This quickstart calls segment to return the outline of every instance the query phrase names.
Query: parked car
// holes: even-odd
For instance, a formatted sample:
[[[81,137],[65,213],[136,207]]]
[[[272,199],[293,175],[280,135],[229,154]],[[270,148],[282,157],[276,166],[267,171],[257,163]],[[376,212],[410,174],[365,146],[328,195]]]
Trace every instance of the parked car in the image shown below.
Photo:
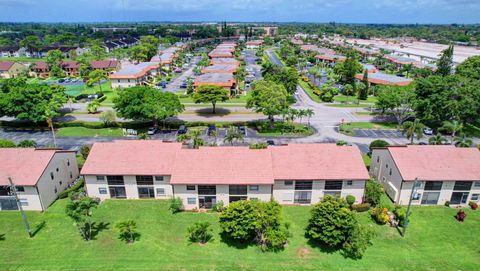
[[[148,128],[147,134],[150,135],[154,135],[157,131],[158,130],[154,127],[149,127],[151,128]]]
[[[426,127],[423,129],[423,133],[426,135],[433,135],[433,129],[429,128],[430,127]]]
[[[65,79],[60,79],[59,78],[58,83],[62,83],[65,82]]]
[[[188,130],[186,126],[187,125],[180,125],[178,130],[177,133],[178,134],[186,134]]]
[[[244,135],[246,135],[246,127],[242,125],[243,126],[239,126],[238,128],[240,133]]]
[[[250,84],[248,83],[246,83],[245,86],[245,88],[250,88]]]
[[[268,140],[265,142],[269,145],[274,146],[275,144],[276,143],[272,140]]]
[[[207,135],[209,135],[209,136],[213,134],[215,131],[216,133],[216,126],[214,125],[209,125],[207,129]]]
[[[187,88],[187,82],[183,82],[180,86],[180,88]]]

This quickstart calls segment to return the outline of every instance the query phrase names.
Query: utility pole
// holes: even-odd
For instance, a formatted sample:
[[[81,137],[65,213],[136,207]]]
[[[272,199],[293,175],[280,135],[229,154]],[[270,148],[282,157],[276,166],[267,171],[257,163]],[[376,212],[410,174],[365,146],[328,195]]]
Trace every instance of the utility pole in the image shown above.
[[[18,197],[16,187],[14,183],[13,182],[11,177],[8,177],[8,178],[10,185],[10,193],[14,196],[18,207],[21,213],[23,221],[25,225],[27,233],[31,239],[32,236],[31,229],[24,211],[20,201]]]
[[[405,237],[405,232],[408,225],[408,220],[411,208],[412,201],[414,197],[416,194],[416,187],[420,182],[417,177],[415,180],[413,184],[408,206],[404,223],[402,233],[402,237]]]

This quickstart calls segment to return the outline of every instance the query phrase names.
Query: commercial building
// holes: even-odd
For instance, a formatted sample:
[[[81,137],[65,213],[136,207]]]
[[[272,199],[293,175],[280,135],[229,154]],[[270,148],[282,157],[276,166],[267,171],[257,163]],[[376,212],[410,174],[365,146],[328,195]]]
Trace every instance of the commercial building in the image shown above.
[[[174,197],[180,197],[183,201],[185,209],[210,208],[217,202],[221,201],[225,204],[239,200],[260,200],[267,201],[273,199],[282,204],[314,204],[326,195],[355,196],[358,203],[362,201],[365,182],[370,177],[363,163],[360,152],[356,147],[331,144],[295,144],[280,146],[271,146],[266,149],[254,150],[247,147],[201,147],[197,149],[186,149],[179,143],[175,143],[156,141],[126,140],[106,143],[95,143],[81,172],[85,177],[88,196],[97,197],[103,200],[113,198],[126,199],[153,198],[162,199]]]
[[[17,204],[10,192],[10,186],[8,178],[11,178],[16,187],[19,200],[24,210],[45,211],[57,198],[59,193],[66,189],[79,175],[75,152],[51,149],[17,148],[0,148],[0,210],[18,210]]]
[[[470,201],[479,202],[480,192],[480,151],[475,148],[458,148],[452,145],[408,145],[374,149],[372,155],[372,163],[370,167],[370,174],[383,185],[386,192],[396,204],[404,205],[408,204],[412,193],[412,186],[416,185],[412,203],[416,205],[444,205],[447,201],[451,205],[466,205]]]

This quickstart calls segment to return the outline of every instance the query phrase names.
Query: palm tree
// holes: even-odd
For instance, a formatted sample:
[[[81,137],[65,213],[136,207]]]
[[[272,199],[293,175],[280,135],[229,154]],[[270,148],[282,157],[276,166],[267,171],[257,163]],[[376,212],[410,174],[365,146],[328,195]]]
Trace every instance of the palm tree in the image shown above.
[[[416,135],[418,140],[419,139],[423,136],[423,133],[424,125],[417,120],[413,121],[414,122],[408,121],[404,122],[402,126],[403,131],[402,132],[403,135],[407,134],[407,138],[411,140],[411,144],[413,144],[414,136]]]
[[[310,109],[306,109],[305,112],[305,116],[306,116],[308,120],[308,124],[310,127],[310,118],[315,114],[314,110],[309,108]]]
[[[101,81],[107,79],[107,75],[101,70],[92,70],[88,75],[87,85],[91,86],[97,83],[99,88],[100,88],[100,92],[102,92],[102,86]]]
[[[444,145],[447,141],[448,140],[439,133],[437,133],[437,135],[430,137],[429,140],[428,139],[430,145]]]
[[[53,122],[53,118],[56,114],[57,113],[49,109],[47,109],[44,114],[44,116],[49,128],[51,129],[53,139],[54,147],[56,148],[57,146],[55,134]]]
[[[454,139],[456,135],[456,133],[460,132],[463,128],[463,124],[455,120],[451,121],[444,121],[443,124],[442,129],[450,133],[452,133],[451,140],[450,144],[454,145]]]
[[[128,243],[133,243],[137,237],[138,236],[138,232],[136,231],[137,227],[137,225],[135,221],[131,220],[124,220],[126,221],[121,221],[116,223],[115,225],[115,229],[119,232],[120,236],[120,239],[124,240]]]
[[[227,134],[225,136],[224,140],[225,144],[227,142],[231,144],[233,146],[234,141],[239,141],[243,142],[244,140],[244,136],[239,130],[237,127],[232,126],[227,130]]]
[[[97,111],[100,106],[100,102],[99,104],[98,100],[94,100],[88,103],[86,108],[89,113],[93,113],[97,112]]]
[[[473,142],[472,139],[466,137],[466,135],[461,135],[459,136],[458,136],[453,139],[455,142],[455,146],[464,148],[468,148],[468,147],[472,146]]]

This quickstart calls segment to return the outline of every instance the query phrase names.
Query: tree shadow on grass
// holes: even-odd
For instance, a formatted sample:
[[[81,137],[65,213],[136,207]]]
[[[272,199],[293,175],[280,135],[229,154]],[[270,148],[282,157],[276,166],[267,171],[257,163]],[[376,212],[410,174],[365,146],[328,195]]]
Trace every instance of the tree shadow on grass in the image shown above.
[[[247,242],[241,242],[232,238],[231,238],[224,233],[222,233],[220,234],[221,240],[222,242],[226,244],[230,247],[233,247],[239,249],[245,249],[249,247],[250,246],[254,245],[254,244]]]
[[[91,240],[95,240],[98,234],[103,231],[109,229],[110,223],[100,222],[94,222],[92,225]]]
[[[119,238],[119,240],[123,241],[128,244],[132,244],[140,240],[141,234],[137,232],[133,233],[131,237],[130,234],[124,233],[126,234],[120,234],[118,238]]]
[[[5,234],[0,234],[0,241],[4,241],[5,239]]]
[[[341,246],[336,246],[332,247],[320,242],[314,240],[310,238],[306,235],[304,236],[308,239],[307,244],[311,247],[319,250],[323,253],[332,254],[338,252],[341,248]]]
[[[46,220],[45,222],[44,220],[36,224],[35,228],[32,233],[32,237],[35,237],[46,225]]]
[[[231,112],[232,111],[226,108],[218,107],[217,106],[216,111],[215,115],[212,111],[212,108],[204,108],[196,109],[195,112],[198,116],[199,115],[206,117],[222,116],[229,115]]]

